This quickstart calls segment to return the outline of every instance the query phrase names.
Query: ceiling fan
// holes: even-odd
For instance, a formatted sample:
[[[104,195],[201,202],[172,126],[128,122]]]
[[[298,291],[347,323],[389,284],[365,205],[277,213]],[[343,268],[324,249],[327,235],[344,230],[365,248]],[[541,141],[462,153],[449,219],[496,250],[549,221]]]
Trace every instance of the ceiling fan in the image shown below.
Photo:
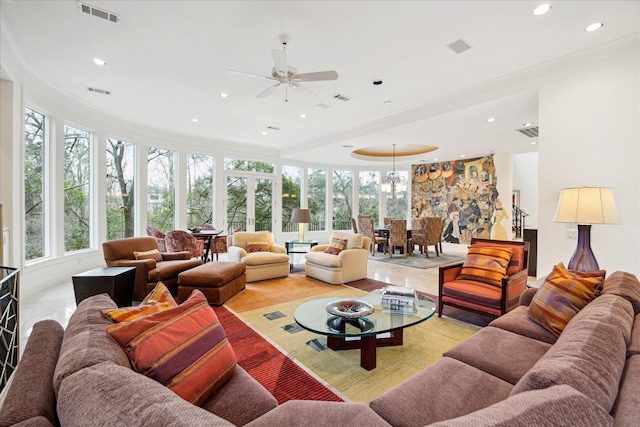
[[[231,74],[252,77],[263,79],[276,81],[276,83],[256,96],[259,98],[264,98],[268,96],[281,86],[285,86],[285,102],[288,101],[288,88],[292,88],[296,92],[310,100],[315,100],[319,96],[299,83],[302,82],[335,80],[339,77],[336,71],[324,71],[298,74],[297,70],[293,67],[288,65],[287,60],[286,47],[291,37],[286,34],[282,34],[279,38],[283,46],[283,50],[272,49],[272,54],[275,66],[273,68],[270,76],[261,75],[257,74],[233,70],[227,70]]]

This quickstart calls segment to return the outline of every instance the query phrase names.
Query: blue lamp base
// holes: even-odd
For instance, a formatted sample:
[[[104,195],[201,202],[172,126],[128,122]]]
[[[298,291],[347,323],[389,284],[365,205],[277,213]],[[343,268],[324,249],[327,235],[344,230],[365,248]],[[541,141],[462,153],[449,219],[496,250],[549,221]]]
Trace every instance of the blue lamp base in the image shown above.
[[[578,224],[578,240],[577,247],[569,262],[568,267],[569,269],[583,272],[596,271],[600,269],[591,248],[590,243],[590,235],[591,225],[582,224]]]

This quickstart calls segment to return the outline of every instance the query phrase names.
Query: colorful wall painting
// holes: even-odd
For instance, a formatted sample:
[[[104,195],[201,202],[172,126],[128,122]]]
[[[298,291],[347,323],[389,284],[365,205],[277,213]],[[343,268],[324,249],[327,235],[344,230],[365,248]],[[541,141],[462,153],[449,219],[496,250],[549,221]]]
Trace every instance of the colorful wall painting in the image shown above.
[[[497,174],[492,155],[484,157],[427,164],[412,165],[411,201],[412,217],[422,217],[439,216],[444,219],[443,240],[450,243],[469,244],[472,238],[486,238],[509,240],[507,232],[510,228],[509,217],[509,210],[504,209],[497,190]]]

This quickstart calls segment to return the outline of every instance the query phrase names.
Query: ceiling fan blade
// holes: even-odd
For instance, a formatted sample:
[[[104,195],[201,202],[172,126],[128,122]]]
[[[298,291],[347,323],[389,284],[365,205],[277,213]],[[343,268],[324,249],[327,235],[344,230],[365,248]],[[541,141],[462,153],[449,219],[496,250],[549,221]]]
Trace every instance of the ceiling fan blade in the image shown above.
[[[276,84],[270,87],[264,91],[257,95],[257,98],[264,98],[268,96],[277,88],[282,84],[280,83],[276,83]]]
[[[275,80],[273,77],[251,73],[233,70],[228,70],[229,75],[230,74],[248,77],[252,77],[257,78],[269,80]]]
[[[292,81],[318,81],[333,80],[337,80],[338,76],[336,71],[331,70],[331,71],[314,72],[310,73],[295,74],[291,78]]]
[[[288,73],[287,56],[285,52],[281,50],[273,49],[272,54],[276,71],[279,76],[286,77]]]
[[[308,99],[313,101],[314,100],[318,99],[318,95],[313,92],[305,87],[295,83],[291,83],[290,86],[298,93]]]

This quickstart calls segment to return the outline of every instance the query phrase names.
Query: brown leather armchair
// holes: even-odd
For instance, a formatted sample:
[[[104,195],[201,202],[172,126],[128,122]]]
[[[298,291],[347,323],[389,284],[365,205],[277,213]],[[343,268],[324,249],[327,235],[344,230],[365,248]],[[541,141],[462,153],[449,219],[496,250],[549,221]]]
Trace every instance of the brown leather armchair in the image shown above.
[[[162,261],[157,261],[153,259],[136,259],[133,251],[142,252],[159,249],[158,243],[154,237],[134,237],[103,242],[103,252],[106,264],[110,267],[127,267],[131,266],[136,268],[136,276],[135,280],[133,298],[140,301],[151,291],[158,281],[162,281],[173,294],[177,295],[177,279],[180,272],[202,264],[202,259],[191,259],[191,253],[186,251],[170,253],[161,252]]]
[[[439,284],[438,317],[442,315],[444,304],[461,309],[496,318],[519,306],[519,297],[526,288],[528,271],[529,242],[515,241],[507,241],[480,239],[471,239],[471,245],[487,247],[507,247],[513,249],[506,271],[507,276],[502,278],[500,286],[489,284],[479,281],[459,278],[463,262],[444,266],[439,268]]]

